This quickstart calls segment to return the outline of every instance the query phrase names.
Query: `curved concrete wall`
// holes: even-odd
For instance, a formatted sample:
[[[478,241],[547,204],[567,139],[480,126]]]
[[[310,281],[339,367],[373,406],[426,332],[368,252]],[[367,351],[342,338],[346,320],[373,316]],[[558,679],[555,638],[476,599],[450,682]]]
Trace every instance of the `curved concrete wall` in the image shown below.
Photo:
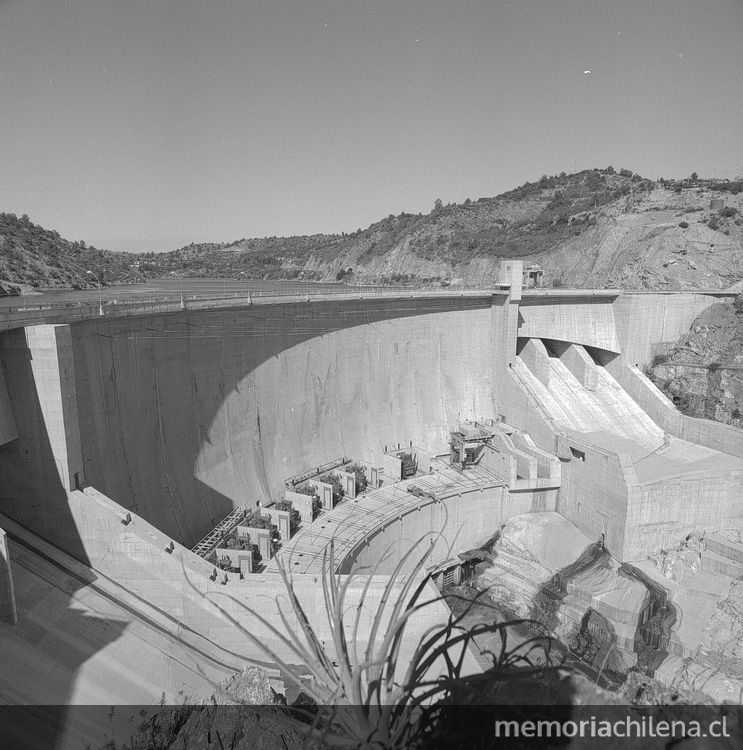
[[[188,546],[194,543],[233,507],[277,496],[287,477],[343,455],[358,459],[378,459],[385,445],[412,442],[430,449],[444,445],[448,426],[461,417],[494,417],[494,320],[500,307],[492,297],[441,299],[396,299],[286,304],[78,323],[72,327],[85,481]]]
[[[713,297],[702,293],[677,296],[695,304],[685,313],[673,295],[633,295],[628,303],[608,292],[594,295],[567,294],[529,298],[520,308],[507,304],[505,295],[317,300],[80,321],[71,325],[41,326],[1,334],[0,353],[19,438],[0,446],[3,481],[0,491],[0,509],[82,560],[85,556],[66,495],[77,486],[91,485],[187,546],[193,544],[236,506],[277,498],[287,477],[342,456],[381,464],[383,446],[411,442],[435,453],[444,447],[449,427],[460,418],[504,417],[529,433],[540,448],[560,453],[560,432],[521,382],[516,355],[517,314],[521,314],[521,330],[558,341],[578,341],[607,350],[630,343],[640,349],[664,334],[657,321],[633,338],[631,320],[647,321],[651,305],[662,304],[673,313],[673,331]]]
[[[478,547],[488,541],[511,516],[535,510],[533,492],[510,493],[503,486],[484,490],[476,489],[423,505],[419,508],[402,514],[395,522],[380,525],[366,540],[361,540],[355,549],[344,558],[340,568],[341,572],[367,574],[374,570],[381,575],[390,575],[408,551],[417,544],[416,550],[401,571],[408,572],[421,557],[429,544],[434,548],[426,561],[426,567],[438,565],[462,552]]]
[[[589,296],[571,297],[565,296],[525,298],[519,306],[518,337],[523,338],[550,339],[565,342],[586,345],[614,352],[620,352],[620,345],[615,326],[614,304],[617,294],[593,297]]]
[[[685,440],[743,458],[743,429],[706,419],[690,417],[681,413],[665,395],[636,367],[623,365],[617,360],[608,365],[608,369],[624,389],[645,412],[662,428],[669,434]]]
[[[648,364],[652,358],[657,344],[664,342],[674,342],[682,335],[688,331],[693,321],[701,312],[712,304],[735,299],[735,294],[694,292],[682,293],[649,293],[626,291],[615,301],[615,314],[617,335],[625,363],[642,366]]]

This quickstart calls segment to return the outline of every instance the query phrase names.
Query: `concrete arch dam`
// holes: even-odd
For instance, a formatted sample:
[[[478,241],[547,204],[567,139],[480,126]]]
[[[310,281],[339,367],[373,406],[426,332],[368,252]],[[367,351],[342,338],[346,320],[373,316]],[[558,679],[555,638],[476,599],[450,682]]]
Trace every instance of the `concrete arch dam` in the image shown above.
[[[504,302],[489,296],[437,299],[396,299],[255,306],[236,310],[199,311],[18,329],[3,334],[2,354],[17,423],[23,425],[21,437],[1,447],[6,476],[0,499],[3,511],[64,548],[73,540],[62,527],[67,491],[89,484],[184,545],[191,546],[233,508],[277,498],[285,478],[340,455],[379,460],[385,444],[413,441],[428,448],[445,446],[448,427],[463,417],[495,417],[496,381],[493,371],[500,343],[492,336],[493,322]]]
[[[743,454],[739,430],[680,416],[620,352],[651,353],[653,344],[674,335],[713,299],[708,293],[683,293],[683,307],[673,296],[571,291],[523,293],[515,285],[492,292],[301,301],[86,320],[13,329],[0,334],[0,357],[6,382],[0,393],[6,444],[0,446],[3,471],[0,511],[85,562],[90,559],[70,509],[68,493],[89,485],[188,548],[235,508],[278,499],[286,478],[343,455],[381,466],[384,446],[410,442],[433,454],[445,451],[448,430],[463,419],[504,419],[565,463],[558,510],[596,539],[603,533],[614,554],[631,559],[653,543],[632,506],[658,503],[664,493],[651,485],[655,463],[674,479],[673,462],[688,442],[702,472],[708,465],[730,495],[740,483],[740,470],[724,457]],[[617,477],[605,487],[597,485],[595,471],[571,459],[576,452],[591,462],[594,451]],[[678,438],[661,463],[644,455],[663,446],[663,433]],[[651,307],[659,326],[646,325]],[[644,323],[632,337],[633,319]],[[687,526],[696,522],[685,510]]]
[[[595,404],[580,391],[592,377],[609,378],[645,417],[651,434],[666,433],[715,453],[702,455],[730,498],[741,475],[735,456],[743,456],[738,433],[679,416],[634,367],[651,357],[652,345],[673,336],[709,302],[708,294],[691,295],[694,305],[672,305],[667,300],[605,292],[576,292],[528,296],[515,285],[489,292],[294,301],[60,322],[0,332],[0,360],[5,383],[0,382],[0,514],[14,527],[55,546],[99,575],[118,581],[130,592],[225,649],[238,649],[240,635],[198,598],[206,592],[228,593],[233,614],[241,613],[238,598],[276,595],[272,575],[214,577],[212,566],[189,549],[231,511],[280,498],[287,478],[341,456],[383,466],[385,446],[412,444],[433,457],[446,451],[449,430],[465,420],[490,420],[511,430],[488,458],[491,475],[502,478],[477,509],[478,527],[466,544],[487,540],[511,513],[556,510],[594,539],[604,534],[613,554],[621,558],[647,554],[655,543],[643,512],[665,501],[668,482],[677,479],[666,463],[661,483],[647,481],[654,466],[594,428]],[[349,536],[346,559],[362,567],[381,549],[362,545],[370,529]],[[633,338],[631,317],[645,320],[648,302],[664,312],[662,330],[646,324]],[[697,522],[693,512],[684,510],[666,538]],[[682,507],[692,506],[708,474],[699,483],[684,485],[689,494]],[[400,517],[397,555],[412,534]],[[316,587],[308,568],[305,595],[311,599]],[[559,399],[581,406],[581,422]],[[563,477],[557,484],[549,462],[560,465]],[[559,305],[559,324],[544,310]],[[195,590],[180,585],[185,570]],[[534,497],[550,497],[550,506],[540,505]],[[585,332],[574,337],[584,315]],[[533,309],[520,317],[520,303]],[[735,515],[732,500],[724,513]]]

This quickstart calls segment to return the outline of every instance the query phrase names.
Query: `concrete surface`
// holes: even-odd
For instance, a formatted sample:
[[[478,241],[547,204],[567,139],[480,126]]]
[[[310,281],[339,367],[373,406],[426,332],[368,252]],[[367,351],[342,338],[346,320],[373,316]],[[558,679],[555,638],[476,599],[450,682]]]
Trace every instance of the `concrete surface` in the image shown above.
[[[728,528],[743,520],[742,431],[681,418],[644,383],[638,369],[651,358],[654,344],[676,337],[714,297],[704,293],[630,295],[610,290],[530,294],[514,288],[493,293],[454,293],[274,300],[252,305],[130,308],[119,315],[9,330],[0,334],[0,353],[8,403],[0,392],[0,431],[11,437],[8,402],[18,435],[0,444],[0,507],[8,534],[36,533],[20,557],[28,564],[16,579],[18,602],[44,586],[31,578],[29,553],[51,544],[116,590],[110,620],[120,622],[116,601],[133,602],[204,640],[232,653],[245,647],[244,628],[263,633],[250,611],[276,612],[276,575],[213,577],[213,568],[188,549],[234,508],[281,498],[285,479],[343,455],[379,468],[386,446],[414,444],[419,452],[445,453],[448,433],[460,420],[505,420],[508,431],[483,464],[456,476],[446,469],[408,481],[443,499],[427,502],[389,484],[322,515],[324,538],[310,527],[285,546],[281,553],[295,569],[299,594],[321,629],[323,604],[315,578],[332,522],[344,571],[369,569],[388,550],[390,565],[423,533],[445,529],[437,561],[448,551],[482,543],[516,513],[556,510],[592,542],[602,537],[617,559],[640,559],[697,527]],[[86,629],[62,610],[75,611],[78,588],[49,580],[49,629],[19,611],[28,639],[51,649],[51,632],[84,642]],[[70,696],[88,696],[96,677],[73,664],[58,667]],[[599,586],[590,597],[618,613],[628,606],[625,592]],[[91,652],[113,653],[106,643],[91,637]],[[123,669],[124,651],[112,656],[112,669]]]
[[[652,419],[669,434],[728,454],[743,457],[743,429],[705,419],[689,417],[679,412],[673,404],[644,374],[639,368],[631,365],[625,366],[620,359],[607,364],[607,368],[636,403],[643,408]]]
[[[284,479],[342,454],[352,458],[381,457],[383,445],[413,442],[431,450],[446,443],[448,425],[463,417],[494,417],[495,382],[492,373],[491,307],[488,300],[458,298],[442,300],[410,300],[277,305],[255,310],[208,313],[81,324],[74,342],[80,409],[80,427],[87,481],[187,544],[193,543],[236,505],[253,505],[280,497]]]
[[[18,437],[18,433],[6,384],[2,361],[0,361],[0,445],[10,442]]]
[[[614,307],[615,300],[622,295],[615,291],[608,290],[604,292],[594,292],[590,295],[571,295],[565,294],[524,297],[519,306],[519,319],[518,336],[524,338],[552,339],[593,346],[605,350],[616,352],[621,351],[615,320]]]
[[[267,570],[274,570],[279,562],[292,572],[314,574],[321,572],[332,542],[337,568],[343,572],[370,572],[374,568],[378,574],[390,574],[408,549],[419,544],[420,554],[411,556],[410,567],[414,565],[428,546],[434,546],[426,565],[435,565],[455,555],[484,543],[510,514],[531,508],[532,497],[527,494],[515,498],[503,489],[507,479],[475,465],[462,472],[457,471],[443,459],[433,461],[433,473],[393,483],[385,476],[382,488],[363,493],[354,500],[346,500],[299,531],[280,551]],[[429,495],[418,496],[407,491],[407,487],[418,487]]]
[[[13,572],[11,568],[11,564],[6,532],[0,527],[0,621],[11,625],[15,625],[17,621],[17,609],[13,577]]]
[[[614,305],[616,332],[619,348],[627,365],[643,366],[649,363],[654,355],[656,346],[664,342],[674,342],[687,331],[694,320],[705,308],[716,302],[733,299],[731,294],[719,292],[689,291],[648,293],[628,290],[616,299]]]
[[[535,399],[554,433],[566,437],[572,454],[564,457],[570,460],[558,509],[593,537],[603,534],[613,554],[621,559],[636,560],[678,540],[693,530],[710,530],[743,523],[743,462],[736,456],[669,435],[622,387],[609,370],[628,380],[630,376],[613,360],[609,369],[597,363],[578,345],[557,345],[551,352],[540,339],[523,342],[521,352],[513,367],[524,390]],[[603,460],[585,448],[586,444],[603,453]],[[593,478],[597,459],[602,473]],[[619,489],[610,505],[604,501]],[[636,367],[631,376],[639,383]],[[581,464],[592,464],[586,472]]]
[[[19,617],[17,626],[0,625],[0,657],[5,675],[13,675],[13,680],[3,679],[0,694],[3,702],[37,704],[156,704],[165,692],[168,702],[179,702],[181,698],[196,699],[208,696],[212,682],[227,675],[241,663],[237,658],[226,664],[218,664],[196,651],[121,604],[116,594],[98,586],[85,585],[67,570],[61,569],[34,551],[11,541],[11,556],[14,568]]]

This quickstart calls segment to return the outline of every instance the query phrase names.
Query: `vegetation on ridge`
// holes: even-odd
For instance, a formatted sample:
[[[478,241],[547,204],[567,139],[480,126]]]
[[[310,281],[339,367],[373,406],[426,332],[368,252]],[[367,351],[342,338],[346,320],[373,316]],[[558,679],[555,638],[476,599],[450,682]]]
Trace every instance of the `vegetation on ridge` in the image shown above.
[[[91,269],[102,281],[133,282],[138,275],[128,254],[100,250],[81,241],[74,242],[64,239],[56,231],[46,229],[33,223],[26,214],[19,218],[13,213],[0,213],[0,285],[3,281],[28,288],[53,287],[87,288],[93,284],[86,271]]]
[[[626,169],[604,168],[543,177],[496,196],[447,205],[438,199],[429,214],[394,213],[364,229],[348,233],[282,237],[243,238],[230,243],[192,244],[168,253],[112,253],[61,239],[58,234],[11,214],[0,214],[0,281],[31,286],[91,286],[84,272],[90,267],[105,283],[124,283],[176,273],[185,277],[334,280],[368,283],[437,283],[459,277],[474,283],[494,282],[501,258],[514,257],[543,266],[546,285],[651,287],[660,288],[726,287],[743,276],[742,181],[706,180],[693,176],[683,181],[649,180]]]

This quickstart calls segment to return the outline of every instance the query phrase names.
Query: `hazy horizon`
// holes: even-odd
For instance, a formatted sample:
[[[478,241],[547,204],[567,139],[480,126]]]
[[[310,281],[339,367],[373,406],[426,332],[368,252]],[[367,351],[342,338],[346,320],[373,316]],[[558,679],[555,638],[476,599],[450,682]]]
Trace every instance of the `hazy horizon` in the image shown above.
[[[732,0],[630,0],[618,5],[590,0],[463,0],[286,1],[194,0],[6,0],[0,3],[0,154],[0,210],[24,215],[65,237],[114,250],[163,251],[196,242],[231,241],[246,237],[352,232],[390,214],[428,212],[438,197],[446,203],[495,195],[543,175],[600,167],[629,168],[647,177],[733,177],[743,172],[743,75],[743,1]]]

